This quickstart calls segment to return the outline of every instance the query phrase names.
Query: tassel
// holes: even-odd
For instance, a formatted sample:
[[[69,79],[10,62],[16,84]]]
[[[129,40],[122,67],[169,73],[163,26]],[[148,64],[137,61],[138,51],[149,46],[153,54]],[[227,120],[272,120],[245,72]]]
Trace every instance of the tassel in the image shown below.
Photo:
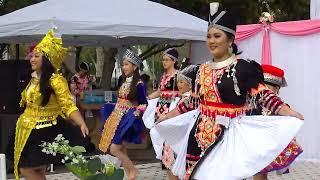
[[[234,90],[238,97],[239,96],[241,95],[240,89],[238,85],[238,81],[236,77],[236,69],[235,68],[237,63],[236,61],[233,65],[233,68],[231,69],[232,73],[231,75],[233,78],[234,86]]]
[[[238,84],[238,82],[236,76],[233,76],[234,88],[235,92],[239,97],[241,95],[240,90]]]
[[[234,88],[234,90],[238,97],[239,96],[241,95],[240,90],[239,88],[237,79],[235,73],[233,76]]]

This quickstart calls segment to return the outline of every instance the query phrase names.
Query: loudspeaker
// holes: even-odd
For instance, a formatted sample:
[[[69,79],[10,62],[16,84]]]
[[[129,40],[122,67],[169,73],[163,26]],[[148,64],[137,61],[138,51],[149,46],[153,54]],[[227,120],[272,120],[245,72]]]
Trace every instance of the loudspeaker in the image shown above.
[[[31,78],[31,71],[32,73],[31,67],[29,61],[25,60],[0,60],[0,113],[3,114],[17,114],[21,113],[21,109],[19,106],[20,99],[21,97],[21,93],[27,85]]]

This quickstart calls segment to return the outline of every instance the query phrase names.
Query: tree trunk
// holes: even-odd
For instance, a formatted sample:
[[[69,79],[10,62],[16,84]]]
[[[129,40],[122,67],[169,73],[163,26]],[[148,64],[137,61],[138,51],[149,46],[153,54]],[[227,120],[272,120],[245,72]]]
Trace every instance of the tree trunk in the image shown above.
[[[4,56],[5,51],[7,50],[8,44],[1,43],[0,46],[0,50],[1,60],[5,59]]]
[[[115,48],[105,48],[103,49],[104,55],[104,61],[102,75],[100,82],[100,85],[101,89],[106,90],[111,90],[111,84],[112,76],[115,65],[115,57],[117,53],[117,49]]]
[[[80,54],[82,50],[82,47],[76,47],[76,54],[75,65],[75,69],[77,73],[80,69],[79,70],[80,58]]]
[[[100,80],[102,76],[103,72],[104,58],[104,52],[103,47],[98,47],[100,48],[96,48],[96,55],[97,59],[95,64],[96,72],[96,76],[97,80]]]

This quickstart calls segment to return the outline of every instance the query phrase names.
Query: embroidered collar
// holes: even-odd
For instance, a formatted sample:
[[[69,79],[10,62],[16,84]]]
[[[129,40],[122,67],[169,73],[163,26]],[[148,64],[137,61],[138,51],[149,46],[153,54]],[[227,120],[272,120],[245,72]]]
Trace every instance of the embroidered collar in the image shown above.
[[[165,72],[164,75],[167,77],[171,77],[175,75],[180,71],[176,70],[171,74]]]
[[[171,78],[175,76],[178,72],[179,71],[175,70],[174,73],[170,74],[165,72],[165,74],[164,72],[161,78],[160,83],[161,88],[165,88],[163,87],[167,85],[167,84],[171,79]]]
[[[126,78],[126,83],[131,83],[133,80],[133,76],[129,77]]]
[[[215,61],[211,62],[213,61],[209,62],[209,63],[213,70],[214,69],[220,69],[228,66],[234,63],[234,61],[235,63],[237,59],[235,55],[236,54],[232,54],[229,58],[223,61],[219,62],[213,62]]]
[[[40,79],[40,78],[39,74],[35,71],[31,74],[31,77],[36,79]]]

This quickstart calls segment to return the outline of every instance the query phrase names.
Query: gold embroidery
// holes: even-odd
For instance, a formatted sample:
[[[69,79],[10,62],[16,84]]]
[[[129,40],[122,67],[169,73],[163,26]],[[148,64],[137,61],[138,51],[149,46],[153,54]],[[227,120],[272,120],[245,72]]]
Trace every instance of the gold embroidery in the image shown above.
[[[122,117],[126,112],[129,109],[133,107],[132,103],[128,100],[118,98],[117,103],[113,111],[106,121],[100,141],[99,145],[99,149],[104,152],[107,152],[115,133],[118,126]]]
[[[120,121],[122,116],[122,112],[118,110],[114,110],[108,118],[105,123],[101,139],[100,138],[99,149],[103,152],[107,152],[108,149],[111,143],[111,141],[114,135],[118,125]]]
[[[234,114],[237,115],[242,114],[248,110],[248,107],[244,106],[240,107],[236,107],[228,108],[223,107],[213,106],[202,104],[200,106],[201,113],[202,111],[204,115],[215,117],[213,116],[217,114],[222,115]]]
[[[32,130],[31,128],[27,128],[23,126],[24,121],[23,123],[20,118],[17,122],[16,129],[15,143],[14,152],[14,173],[15,177],[17,180],[19,179],[18,166],[20,160],[21,154],[26,143],[30,135]]]
[[[203,98],[203,99],[200,105],[201,117],[198,122],[195,136],[199,146],[200,146],[203,151],[205,150],[217,140],[221,133],[221,126],[215,123],[215,115],[221,115],[229,117],[233,117],[242,114],[246,111],[247,107],[245,106],[236,106],[229,104],[223,104],[219,94],[217,84],[221,76],[224,72],[224,69],[214,69],[208,64],[203,64],[200,69],[200,77],[199,81],[200,85],[200,94]]]
[[[127,110],[133,107],[133,104],[128,100],[126,98],[129,93],[130,88],[130,84],[126,84],[124,83],[120,88],[118,93],[119,95],[117,102],[113,111],[106,121],[104,125],[104,127],[100,141],[99,145],[99,149],[104,152],[107,152],[108,149],[115,134],[117,128],[123,115],[125,114]]]
[[[35,78],[32,79],[27,87],[29,92],[25,90],[22,93],[21,105],[26,106],[25,111],[20,116],[17,122],[15,138],[14,157],[14,170],[16,179],[19,179],[18,172],[18,165],[20,160],[21,154],[33,128],[37,128],[38,129],[48,127],[57,124],[57,120],[56,120],[58,116],[67,117],[74,111],[79,110],[74,103],[66,81],[62,75],[58,74],[53,74],[49,82],[54,91],[54,95],[51,96],[47,105],[45,106],[41,106],[42,97],[40,91],[39,80]],[[33,86],[29,85],[34,82]]]
[[[219,124],[215,124],[213,119],[209,117],[203,116],[198,125],[198,130],[196,134],[196,138],[198,142],[198,144],[201,148],[202,150],[206,150],[209,146],[215,142],[220,135],[221,133],[221,128]]]

